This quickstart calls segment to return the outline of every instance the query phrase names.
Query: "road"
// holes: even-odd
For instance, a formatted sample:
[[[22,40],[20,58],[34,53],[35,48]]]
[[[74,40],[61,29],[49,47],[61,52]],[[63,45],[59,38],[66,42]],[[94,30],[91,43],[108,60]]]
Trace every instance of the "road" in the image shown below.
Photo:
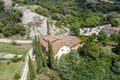
[[[30,55],[31,60],[32,58],[31,54],[32,56],[32,52],[33,48],[31,48],[26,57],[26,61],[23,71],[23,73],[20,80],[27,80],[27,76],[29,68],[28,70],[28,56]]]
[[[5,39],[0,39],[0,42],[9,43],[15,42],[18,43],[32,43],[32,40],[17,40]]]

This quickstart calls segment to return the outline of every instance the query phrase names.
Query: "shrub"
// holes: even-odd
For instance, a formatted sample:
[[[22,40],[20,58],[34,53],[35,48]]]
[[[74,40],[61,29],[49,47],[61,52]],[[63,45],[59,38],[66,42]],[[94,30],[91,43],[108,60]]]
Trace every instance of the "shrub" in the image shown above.
[[[62,26],[62,22],[61,21],[57,21],[55,24],[55,26],[61,28]]]
[[[13,62],[18,62],[19,60],[18,56],[14,56],[12,59]]]
[[[18,73],[17,72],[14,76],[14,80],[18,80],[20,78],[20,74]]]

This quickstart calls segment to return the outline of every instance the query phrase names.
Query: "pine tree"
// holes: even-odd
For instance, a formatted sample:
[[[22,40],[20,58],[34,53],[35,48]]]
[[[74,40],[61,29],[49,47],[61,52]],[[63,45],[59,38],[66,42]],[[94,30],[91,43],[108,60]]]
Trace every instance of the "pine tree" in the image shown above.
[[[29,74],[28,79],[30,80],[34,80],[36,77],[36,75],[34,67],[32,64],[32,62],[30,58],[30,55],[29,58],[28,65],[29,71],[28,76]]]
[[[50,42],[48,42],[48,60],[49,58],[48,63],[49,68],[53,69],[54,61],[54,56],[52,46]]]

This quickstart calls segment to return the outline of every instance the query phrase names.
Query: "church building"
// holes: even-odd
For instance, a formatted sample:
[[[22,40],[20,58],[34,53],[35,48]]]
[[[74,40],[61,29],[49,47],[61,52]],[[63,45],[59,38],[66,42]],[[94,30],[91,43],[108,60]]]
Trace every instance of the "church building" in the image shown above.
[[[53,32],[53,24],[50,20],[48,21],[47,22],[47,35],[45,35],[41,37],[40,38],[41,45],[44,52],[47,53],[48,51],[48,41],[51,43],[52,47],[55,57],[61,58],[60,57],[61,55],[69,53],[72,49],[77,49],[80,45],[80,39],[75,36],[66,35],[68,36],[64,35],[55,35]]]

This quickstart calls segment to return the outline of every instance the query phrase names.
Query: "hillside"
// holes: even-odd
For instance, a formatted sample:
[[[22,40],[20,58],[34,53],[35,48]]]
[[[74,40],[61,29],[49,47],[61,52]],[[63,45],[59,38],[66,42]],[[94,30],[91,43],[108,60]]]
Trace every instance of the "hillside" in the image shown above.
[[[16,2],[23,5],[28,6],[26,7],[31,8],[32,6],[32,10],[39,14],[47,17],[49,16],[53,17],[51,18],[56,21],[55,25],[60,28],[67,27],[74,33],[77,34],[79,33],[77,32],[79,28],[88,27],[95,27],[101,25],[108,24],[112,24],[112,26],[119,26],[120,24],[120,19],[119,21],[120,15],[119,16],[120,10],[120,3],[112,3],[101,1],[96,3],[92,2],[88,2],[84,0],[57,0],[59,1],[53,0],[23,0],[25,1],[17,0],[13,0]],[[33,9],[33,6],[35,5],[38,7]],[[73,29],[73,26],[77,26],[77,27]]]

